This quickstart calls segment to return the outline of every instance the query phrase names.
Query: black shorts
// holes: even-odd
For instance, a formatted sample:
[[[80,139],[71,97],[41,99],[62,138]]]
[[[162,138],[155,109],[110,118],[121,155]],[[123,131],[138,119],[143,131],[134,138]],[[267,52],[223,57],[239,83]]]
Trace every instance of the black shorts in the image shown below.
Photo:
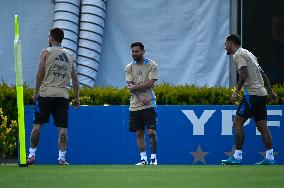
[[[267,100],[267,96],[262,96],[248,95],[244,95],[240,104],[238,107],[236,114],[246,119],[253,117],[254,120],[256,121],[263,120],[267,120],[267,111],[266,106]]]
[[[129,130],[130,132],[134,132],[138,130],[145,130],[145,126],[147,129],[151,129],[156,130],[157,118],[156,108],[148,108],[146,109],[135,111],[130,111],[129,126]]]
[[[68,121],[69,103],[68,99],[67,99],[63,97],[38,97],[36,102],[34,114],[34,118],[33,123],[38,124],[42,124],[47,123],[49,122],[50,114],[53,116],[55,126],[64,128],[68,128]]]

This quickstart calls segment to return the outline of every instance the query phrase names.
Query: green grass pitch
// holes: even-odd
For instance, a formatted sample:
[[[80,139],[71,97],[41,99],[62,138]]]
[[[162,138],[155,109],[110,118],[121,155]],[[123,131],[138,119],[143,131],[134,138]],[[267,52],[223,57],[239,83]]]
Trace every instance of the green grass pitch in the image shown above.
[[[85,188],[89,187],[104,188],[104,187],[119,188],[177,188],[181,187],[188,188],[220,188],[224,187],[229,188],[255,188],[270,187],[268,188],[284,187],[284,165],[268,166],[214,166],[180,165],[141,166],[119,165],[92,165],[88,166],[74,165],[67,166],[47,165],[36,165],[25,168],[21,168],[17,166],[2,165],[0,168],[0,188],[13,188],[30,187],[44,188],[48,187],[57,188]]]

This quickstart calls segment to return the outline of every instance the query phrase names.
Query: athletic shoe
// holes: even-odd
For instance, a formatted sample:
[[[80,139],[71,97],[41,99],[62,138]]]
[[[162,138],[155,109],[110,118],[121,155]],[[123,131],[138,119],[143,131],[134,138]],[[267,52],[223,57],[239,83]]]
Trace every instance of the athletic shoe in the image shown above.
[[[221,164],[226,165],[241,165],[242,164],[242,160],[239,160],[233,157],[228,158],[230,159],[223,160],[222,159]]]
[[[31,165],[35,163],[36,157],[35,159],[35,155],[32,155],[30,158],[28,155],[27,160],[27,165]]]
[[[149,163],[147,161],[143,159],[144,160],[139,160],[141,161],[137,163],[136,166],[147,165]]]
[[[275,165],[275,160],[269,160],[266,158],[260,162],[259,162],[254,165]]]
[[[158,165],[157,160],[158,159],[151,159],[150,161],[150,165]]]
[[[65,160],[67,159],[60,159],[59,161],[58,159],[58,164],[61,165],[69,165],[69,163]]]

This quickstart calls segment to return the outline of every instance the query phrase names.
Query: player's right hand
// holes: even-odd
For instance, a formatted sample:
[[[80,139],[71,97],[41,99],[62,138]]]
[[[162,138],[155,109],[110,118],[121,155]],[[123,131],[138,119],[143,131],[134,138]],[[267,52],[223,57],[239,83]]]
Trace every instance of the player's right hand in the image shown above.
[[[34,92],[32,96],[32,100],[35,104],[37,98],[37,94]]]
[[[139,97],[139,101],[143,103],[145,105],[151,104],[150,103],[150,102],[149,98],[143,95],[140,95]]]
[[[238,93],[237,92],[233,92],[235,93],[231,96],[231,100],[232,104],[235,104],[237,100],[238,96]]]

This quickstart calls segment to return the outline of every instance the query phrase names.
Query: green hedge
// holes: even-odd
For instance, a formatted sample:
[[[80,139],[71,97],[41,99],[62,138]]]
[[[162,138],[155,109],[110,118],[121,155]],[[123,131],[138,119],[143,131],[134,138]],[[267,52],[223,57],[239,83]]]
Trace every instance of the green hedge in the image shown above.
[[[183,86],[173,86],[169,84],[162,84],[155,87],[155,91],[157,98],[157,104],[160,105],[226,105],[230,104],[230,97],[233,92],[233,88],[217,87],[201,87],[185,85]],[[128,105],[129,103],[130,94],[127,88],[120,89],[113,87],[98,88],[80,88],[80,101],[82,105],[102,105],[106,104],[113,105]],[[11,87],[6,84],[0,84],[0,106],[7,115],[9,120],[16,119],[17,115],[16,96],[16,92],[15,87]],[[33,104],[31,97],[33,93],[33,88],[24,85],[24,102],[26,105]],[[284,85],[274,85],[273,89],[277,94],[279,96],[279,100],[278,104],[284,104]],[[70,96],[71,100],[74,95],[71,89]]]

